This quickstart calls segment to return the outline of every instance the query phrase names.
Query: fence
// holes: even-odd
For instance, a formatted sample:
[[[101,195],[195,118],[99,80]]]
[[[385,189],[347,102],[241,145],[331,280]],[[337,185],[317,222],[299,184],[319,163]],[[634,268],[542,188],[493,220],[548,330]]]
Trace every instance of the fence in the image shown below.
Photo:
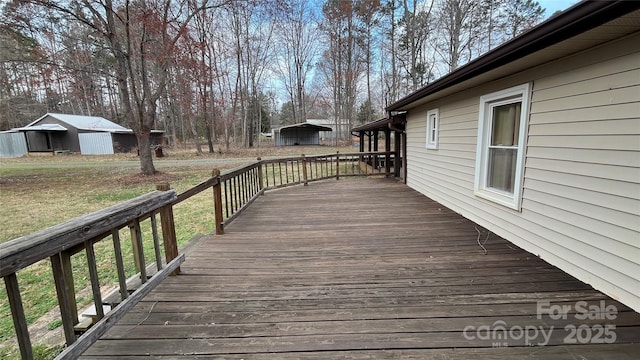
[[[166,277],[179,273],[179,267],[186,257],[178,254],[173,206],[211,188],[213,193],[214,217],[216,234],[224,234],[224,226],[232,221],[265,191],[325,179],[358,176],[392,176],[393,152],[370,152],[294,157],[262,160],[221,174],[219,170],[214,170],[210,178],[178,195],[166,184],[157,185],[157,190],[139,197],[26,236],[21,237],[0,245],[0,275],[4,280],[22,359],[32,359],[33,354],[17,276],[18,271],[46,259],[50,259],[67,347],[58,357],[59,359],[76,358],[112,326],[131,308]],[[72,256],[85,252],[87,264],[85,269],[89,276],[96,313],[96,323],[83,325],[79,321],[72,263]],[[118,285],[117,300],[105,301],[102,296],[94,245],[111,238],[117,271]],[[125,273],[120,231],[127,228],[130,234],[133,261],[138,272],[134,278],[127,278]],[[153,252],[152,256],[154,264],[147,266],[141,226],[143,222],[151,227]],[[102,307],[106,303],[116,304],[115,308],[105,314]],[[162,243],[159,236],[157,216],[160,220]],[[138,279],[135,287],[129,286],[133,279]]]

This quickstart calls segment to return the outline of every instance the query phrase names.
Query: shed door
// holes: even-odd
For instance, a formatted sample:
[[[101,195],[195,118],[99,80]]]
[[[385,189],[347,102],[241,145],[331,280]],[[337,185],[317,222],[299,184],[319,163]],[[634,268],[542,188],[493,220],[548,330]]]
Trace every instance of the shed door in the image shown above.
[[[86,155],[103,155],[114,154],[113,141],[110,133],[79,133],[78,135],[80,146],[80,150],[81,154]]]

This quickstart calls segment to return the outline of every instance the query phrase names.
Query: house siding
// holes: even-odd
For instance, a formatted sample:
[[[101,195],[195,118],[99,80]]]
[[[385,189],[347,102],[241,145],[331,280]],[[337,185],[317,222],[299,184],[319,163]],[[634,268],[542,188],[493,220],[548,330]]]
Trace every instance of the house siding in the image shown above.
[[[624,39],[464,91],[409,110],[407,118],[407,184],[417,190],[596,288],[640,311],[640,53],[637,46],[640,41],[640,35],[636,34]],[[474,184],[479,102],[481,95],[529,82],[532,87],[521,211],[516,211],[474,196]],[[426,150],[426,112],[439,107],[440,119],[439,150]]]

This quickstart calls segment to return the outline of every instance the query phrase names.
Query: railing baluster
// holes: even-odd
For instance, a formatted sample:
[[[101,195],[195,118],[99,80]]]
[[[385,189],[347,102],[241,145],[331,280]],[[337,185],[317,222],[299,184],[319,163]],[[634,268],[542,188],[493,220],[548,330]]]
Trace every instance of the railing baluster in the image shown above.
[[[328,156],[326,158],[325,156],[325,161],[324,165],[325,171],[325,175],[328,179],[331,176],[330,173],[329,169],[330,165],[331,158],[332,157]]]
[[[272,171],[273,183],[274,187],[277,186],[276,176],[275,169],[275,163],[273,162],[271,163]]]
[[[321,176],[321,174],[318,174],[318,164],[320,159],[317,157],[314,158],[315,166],[315,175],[314,179],[318,180]]]
[[[245,201],[244,199],[243,206],[249,200],[251,196],[250,191],[251,191],[250,180],[250,172],[245,172],[243,177],[244,179],[244,183],[245,189],[244,194],[245,192]]]
[[[229,191],[228,180],[224,180],[224,187],[225,207],[225,218],[228,218],[230,215],[230,209],[229,196]]]
[[[240,201],[239,184],[238,177],[234,175],[233,180],[234,185],[232,188],[235,194],[235,201],[233,209],[234,209],[234,213],[238,210]]]
[[[231,193],[230,193],[232,197],[231,210],[232,215],[237,211],[238,197],[238,193],[237,189],[238,189],[236,176],[232,177],[231,176],[230,182],[231,186],[230,189]]]
[[[112,237],[114,248],[115,257],[117,272],[119,283],[121,298],[122,301],[128,297],[128,293],[127,289],[126,278],[123,261],[122,254],[119,232],[117,228],[112,231]]]
[[[329,175],[327,175],[333,177],[334,171],[333,159],[332,155],[329,159],[329,167],[328,172],[329,170]]]
[[[136,270],[140,273],[140,279],[143,284],[147,281],[146,268],[143,245],[141,228],[140,227],[140,222],[136,218],[130,226],[131,242],[132,242],[134,261],[136,266]]]
[[[303,178],[303,182],[304,186],[307,186],[308,184],[307,164],[306,158],[304,154],[301,155],[302,159],[302,166]]]
[[[94,248],[93,242],[89,240],[84,243],[90,279],[92,290],[94,304],[98,320],[102,319],[104,315],[102,298],[100,288],[99,277],[98,273],[95,253]]]
[[[242,200],[240,206],[241,207],[246,203],[247,199],[248,181],[247,180],[247,172],[243,172],[239,177],[241,185],[241,190]]]
[[[17,339],[19,346],[22,359],[33,359],[33,352],[30,340],[27,323],[22,302],[18,281],[15,273],[12,273],[4,277],[5,286],[8,298]]]
[[[281,185],[283,184],[282,173],[281,163],[282,162],[278,161],[278,169],[280,184]]]
[[[286,180],[287,178],[287,185],[289,182],[289,165],[287,161],[285,161],[284,164],[284,176]]]
[[[259,185],[258,187],[259,181],[259,167],[257,167],[252,170],[252,186],[253,188],[252,197],[259,192]]]
[[[77,309],[73,279],[71,271],[70,255],[66,252],[61,252],[50,257],[52,269],[61,315],[65,339],[68,346],[75,342],[76,338],[74,326],[78,322]]]
[[[236,176],[238,183],[238,190],[239,199],[238,208],[240,209],[245,200],[246,195],[244,183],[244,178],[245,172],[242,173],[237,175]]]
[[[160,249],[159,239],[157,225],[156,213],[154,212],[151,216],[152,235],[153,239],[154,248],[156,264],[156,267],[158,271],[162,269],[163,267],[162,263],[162,259]]]

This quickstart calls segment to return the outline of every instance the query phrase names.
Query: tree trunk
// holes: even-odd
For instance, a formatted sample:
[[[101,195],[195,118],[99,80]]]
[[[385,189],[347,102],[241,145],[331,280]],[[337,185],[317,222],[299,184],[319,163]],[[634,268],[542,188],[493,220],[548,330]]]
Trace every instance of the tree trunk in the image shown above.
[[[198,134],[196,121],[192,117],[189,122],[192,135],[193,136],[196,147],[197,153],[198,156],[203,155],[202,147],[200,141],[199,134]]]
[[[212,125],[208,123],[206,125],[206,134],[207,138],[208,146],[209,153],[214,153],[214,146],[211,128]]]
[[[140,131],[137,133],[138,147],[141,169],[142,174],[147,175],[152,175],[157,172],[155,168],[153,163],[151,147],[150,140],[150,131],[149,130],[145,131]]]

